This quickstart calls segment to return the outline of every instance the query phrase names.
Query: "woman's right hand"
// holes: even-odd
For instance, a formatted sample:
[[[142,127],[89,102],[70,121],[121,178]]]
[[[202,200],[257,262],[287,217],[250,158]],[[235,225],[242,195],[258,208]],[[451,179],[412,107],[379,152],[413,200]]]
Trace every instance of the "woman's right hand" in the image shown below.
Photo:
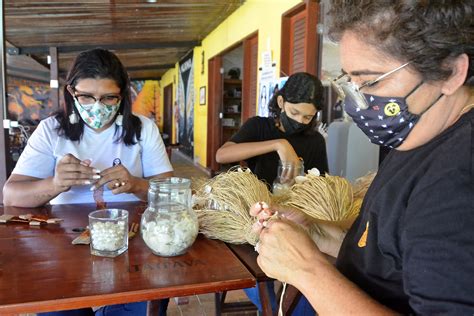
[[[87,159],[82,161],[71,154],[67,154],[62,158],[61,158],[56,166],[55,170],[55,174],[53,179],[53,183],[56,190],[63,192],[68,191],[72,186],[79,185],[87,185],[91,184],[100,178],[100,171],[90,166],[91,160]]]

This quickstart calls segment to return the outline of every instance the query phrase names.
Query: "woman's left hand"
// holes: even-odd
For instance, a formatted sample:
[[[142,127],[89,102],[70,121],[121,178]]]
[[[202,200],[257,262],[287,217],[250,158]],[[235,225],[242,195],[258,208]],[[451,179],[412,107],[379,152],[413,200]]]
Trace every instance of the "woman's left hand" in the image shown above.
[[[298,272],[304,271],[308,272],[312,270],[317,262],[322,260],[327,261],[314,242],[304,229],[299,225],[287,219],[275,219],[269,221],[261,233],[258,248],[259,255],[257,261],[259,265],[267,276],[292,284],[297,281],[291,279]]]
[[[105,185],[111,190],[113,194],[128,193],[134,193],[135,183],[137,180],[137,178],[131,175],[125,166],[121,164],[119,164],[109,168],[105,169],[100,173],[101,179],[94,184],[95,190],[101,186]]]

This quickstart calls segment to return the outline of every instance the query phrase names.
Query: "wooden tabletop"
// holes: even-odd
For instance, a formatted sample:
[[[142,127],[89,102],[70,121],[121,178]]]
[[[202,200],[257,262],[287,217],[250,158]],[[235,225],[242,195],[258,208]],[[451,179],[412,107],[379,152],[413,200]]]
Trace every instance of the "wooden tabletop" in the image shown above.
[[[9,313],[24,313],[52,311],[139,301],[144,301],[168,297],[183,296],[244,288],[255,286],[255,278],[224,243],[204,238],[200,235],[194,244],[185,255],[170,258],[158,257],[148,249],[139,235],[130,240],[128,251],[115,258],[108,258],[92,256],[88,245],[72,245],[71,241],[79,235],[74,229],[86,227],[88,220],[87,214],[96,209],[94,204],[77,204],[30,209],[6,207],[0,209],[0,213],[16,215],[28,213],[41,214],[64,219],[61,224],[49,224],[39,227],[31,227],[25,224],[16,223],[0,224],[0,314]],[[108,207],[124,208],[130,212],[129,223],[140,222],[140,216],[144,209],[143,204],[131,203],[116,204],[110,203]]]

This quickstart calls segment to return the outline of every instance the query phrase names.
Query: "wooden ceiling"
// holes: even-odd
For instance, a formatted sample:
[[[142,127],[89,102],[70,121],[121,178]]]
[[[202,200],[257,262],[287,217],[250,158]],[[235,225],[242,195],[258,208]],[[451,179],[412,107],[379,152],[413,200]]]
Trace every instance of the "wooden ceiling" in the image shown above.
[[[33,68],[35,63],[48,67],[47,60],[50,47],[57,47],[59,63],[59,76],[64,78],[74,57],[81,51],[97,47],[109,49],[115,52],[128,70],[131,78],[135,80],[148,79],[159,79],[166,70],[170,68],[232,13],[243,4],[245,0],[155,0],[128,0],[68,0],[64,1],[50,0],[7,0],[4,7],[5,17],[5,35],[7,43],[7,73],[18,72],[25,68],[25,56],[31,57]],[[35,69],[36,74],[40,74],[41,70]],[[44,71],[48,75],[48,68]]]

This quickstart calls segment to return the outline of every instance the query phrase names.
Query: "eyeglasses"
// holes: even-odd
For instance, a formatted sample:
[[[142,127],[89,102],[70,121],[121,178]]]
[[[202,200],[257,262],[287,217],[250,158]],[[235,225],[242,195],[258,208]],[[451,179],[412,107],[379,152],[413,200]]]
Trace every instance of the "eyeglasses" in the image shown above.
[[[95,97],[91,95],[85,94],[75,94],[74,96],[80,104],[86,106],[95,104],[98,100],[101,104],[109,106],[116,106],[120,104],[121,98],[119,95],[106,95],[102,96],[98,99]]]
[[[351,79],[347,73],[343,73],[335,79],[331,81],[332,86],[338,94],[339,97],[344,100],[346,98],[352,98],[356,104],[358,104],[361,109],[367,109],[369,105],[364,95],[360,90],[365,87],[370,87],[374,85],[378,82],[384,79],[388,76],[410,64],[410,62],[408,62],[380,76],[373,80],[368,81],[359,86],[351,81]]]

